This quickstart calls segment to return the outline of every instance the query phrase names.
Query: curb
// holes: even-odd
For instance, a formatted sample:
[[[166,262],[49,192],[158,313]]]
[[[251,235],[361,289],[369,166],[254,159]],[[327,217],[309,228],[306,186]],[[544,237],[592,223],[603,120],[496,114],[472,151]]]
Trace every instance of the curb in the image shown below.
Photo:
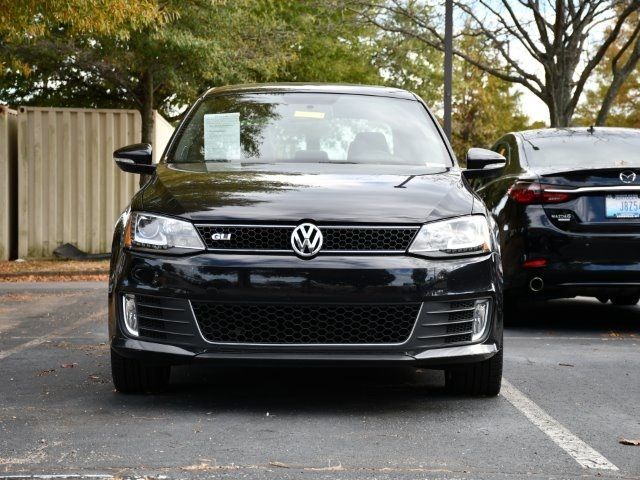
[[[0,293],[9,292],[22,292],[31,290],[40,291],[52,291],[75,290],[103,290],[105,294],[107,293],[108,285],[106,281],[68,281],[64,282],[0,282]]]

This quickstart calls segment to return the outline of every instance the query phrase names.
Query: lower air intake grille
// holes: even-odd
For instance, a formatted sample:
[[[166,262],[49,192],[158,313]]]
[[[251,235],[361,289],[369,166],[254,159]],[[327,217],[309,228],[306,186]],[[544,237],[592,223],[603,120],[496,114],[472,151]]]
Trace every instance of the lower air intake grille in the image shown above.
[[[449,313],[449,322],[455,322],[447,326],[447,334],[459,334],[445,337],[445,343],[454,343],[470,341],[472,336],[473,320],[473,310],[475,301],[464,301],[462,302],[454,302],[451,304],[451,308],[458,311]]]
[[[193,321],[189,318],[188,305],[185,300],[167,298],[143,295],[136,295],[136,312],[138,320],[139,336],[143,338],[147,338],[157,340],[166,340],[175,343],[180,343],[188,341],[193,337]]]
[[[415,337],[425,346],[434,347],[462,343],[472,342],[474,311],[476,300],[438,301],[426,302],[417,328]]]
[[[191,302],[196,320],[204,338],[209,342],[222,343],[267,344],[297,345],[302,344],[320,345],[345,344],[390,344],[403,343],[409,338],[420,309],[420,303],[387,304],[299,304],[295,305],[281,304],[230,304],[206,302]]]

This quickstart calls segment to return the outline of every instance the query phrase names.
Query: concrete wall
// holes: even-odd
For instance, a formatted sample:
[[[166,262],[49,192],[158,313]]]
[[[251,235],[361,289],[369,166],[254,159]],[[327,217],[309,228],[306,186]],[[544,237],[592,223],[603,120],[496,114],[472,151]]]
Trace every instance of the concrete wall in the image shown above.
[[[16,207],[17,191],[17,112],[6,107],[0,105],[0,260],[6,260],[17,254],[17,211]]]
[[[154,124],[153,147],[153,162],[158,163],[161,158],[165,148],[174,131],[174,127],[161,115],[156,111],[154,115]]]
[[[140,114],[135,110],[108,110],[20,107],[18,117],[18,253],[20,257],[50,257],[54,249],[63,243],[72,243],[85,252],[98,253],[110,251],[114,223],[138,188],[139,176],[119,171],[112,157],[113,150],[123,146],[139,142],[141,137]],[[158,114],[155,122],[158,127],[154,135],[160,155],[173,130]]]

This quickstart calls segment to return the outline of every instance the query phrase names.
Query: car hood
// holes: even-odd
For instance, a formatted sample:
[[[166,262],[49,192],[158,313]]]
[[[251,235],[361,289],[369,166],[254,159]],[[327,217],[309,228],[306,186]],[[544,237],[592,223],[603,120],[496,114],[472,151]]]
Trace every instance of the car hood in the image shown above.
[[[286,166],[258,167],[250,170],[244,169],[212,171],[202,164],[174,165],[160,164],[155,175],[143,190],[142,206],[146,211],[184,217],[196,222],[298,222],[303,219],[323,223],[379,223],[412,224],[472,213],[474,196],[463,184],[458,170],[445,168],[428,169],[413,167],[382,168],[360,165],[318,165],[298,167]]]

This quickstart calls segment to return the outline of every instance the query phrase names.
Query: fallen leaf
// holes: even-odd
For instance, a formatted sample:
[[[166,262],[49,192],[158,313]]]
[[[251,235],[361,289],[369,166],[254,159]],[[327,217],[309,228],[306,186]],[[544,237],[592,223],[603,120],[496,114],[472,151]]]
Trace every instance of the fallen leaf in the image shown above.
[[[181,466],[182,470],[191,471],[204,471],[208,470],[212,468],[210,464],[205,462],[202,462],[202,463],[195,465],[186,466],[182,467]]]
[[[343,471],[344,469],[340,463],[339,465],[324,467],[307,467],[303,469],[306,471],[316,471],[320,472],[333,471]]]
[[[79,364],[75,363],[66,363],[61,365],[62,368],[73,368]]]
[[[282,468],[290,468],[287,464],[280,462],[274,461],[270,461],[269,464],[271,466]]]
[[[627,439],[623,438],[619,440],[619,442],[620,444],[632,446],[640,446],[640,439]]]

